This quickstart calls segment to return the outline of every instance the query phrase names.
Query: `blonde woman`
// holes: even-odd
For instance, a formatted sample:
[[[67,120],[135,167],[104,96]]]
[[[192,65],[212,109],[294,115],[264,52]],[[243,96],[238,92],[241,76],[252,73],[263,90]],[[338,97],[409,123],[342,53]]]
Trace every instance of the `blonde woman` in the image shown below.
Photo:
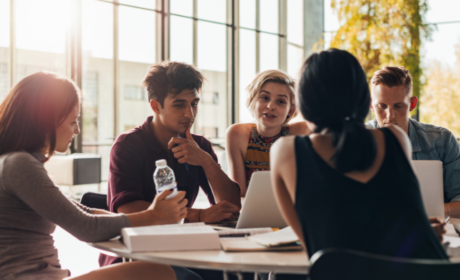
[[[246,89],[249,94],[247,101],[247,107],[255,119],[255,123],[246,123],[234,124],[228,128],[226,138],[226,148],[229,165],[230,176],[233,180],[237,181],[240,187],[242,198],[246,195],[247,189],[251,176],[254,171],[270,170],[270,163],[269,154],[272,144],[281,137],[288,135],[309,134],[309,130],[305,122],[300,122],[288,124],[297,114],[295,102],[294,89],[295,84],[292,78],[282,71],[276,70],[268,70],[258,74]]]

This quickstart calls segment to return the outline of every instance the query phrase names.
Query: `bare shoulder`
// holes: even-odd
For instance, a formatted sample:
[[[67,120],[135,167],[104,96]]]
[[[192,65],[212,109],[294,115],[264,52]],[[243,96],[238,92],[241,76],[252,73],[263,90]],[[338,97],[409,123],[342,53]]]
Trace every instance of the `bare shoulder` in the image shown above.
[[[230,137],[234,138],[235,137],[237,138],[242,137],[247,135],[248,136],[252,127],[252,123],[237,123],[239,124],[234,124],[228,127],[227,131],[226,132],[227,138]]]
[[[241,123],[232,125],[227,129],[226,134],[226,142],[227,150],[235,152],[238,150],[244,156],[246,152],[249,137],[252,125],[251,123]]]
[[[294,154],[294,142],[295,136],[286,136],[278,139],[273,145],[270,150],[270,155],[273,160],[271,161],[276,162],[284,162],[284,160],[292,158]]]
[[[290,130],[290,134],[293,135],[307,135],[311,134],[311,133],[306,122],[304,121],[300,121],[302,122],[298,122],[289,124]]]
[[[295,144],[295,136],[286,136],[281,138],[275,142],[270,151],[270,167],[272,171],[272,178],[273,186],[276,192],[280,195],[280,191],[282,193],[287,191],[291,199],[291,203],[295,201],[296,177],[297,167],[296,169]]]

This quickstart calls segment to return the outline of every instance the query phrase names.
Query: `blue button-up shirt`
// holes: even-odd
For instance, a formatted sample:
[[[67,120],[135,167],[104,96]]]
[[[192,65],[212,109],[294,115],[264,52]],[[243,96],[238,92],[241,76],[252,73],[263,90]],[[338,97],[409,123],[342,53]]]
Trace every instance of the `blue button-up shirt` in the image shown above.
[[[444,201],[447,202],[456,201],[460,202],[460,146],[453,134],[448,129],[428,124],[420,123],[413,119],[409,119],[409,136],[412,146],[413,151],[412,158],[414,160],[440,160],[443,164],[444,190]],[[376,119],[375,119],[366,123],[369,128],[378,128],[380,127]]]

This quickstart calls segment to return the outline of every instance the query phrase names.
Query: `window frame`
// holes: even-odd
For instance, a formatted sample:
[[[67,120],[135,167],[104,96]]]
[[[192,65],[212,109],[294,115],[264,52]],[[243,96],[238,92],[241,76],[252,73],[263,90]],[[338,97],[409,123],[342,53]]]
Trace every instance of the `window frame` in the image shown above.
[[[256,24],[255,28],[240,27],[239,22],[239,2],[244,0],[226,0],[227,21],[224,23],[198,18],[197,11],[198,0],[193,0],[193,16],[187,16],[170,13],[170,0],[156,0],[156,8],[152,9],[120,3],[116,0],[91,0],[113,4],[113,23],[114,39],[113,49],[114,57],[113,78],[113,92],[114,106],[113,110],[114,128],[114,139],[120,134],[119,127],[119,98],[123,93],[118,82],[120,68],[118,48],[119,31],[118,27],[119,21],[118,12],[120,6],[146,10],[155,12],[156,18],[156,46],[155,53],[156,61],[170,60],[170,16],[176,16],[193,19],[193,64],[197,67],[197,30],[199,21],[207,22],[226,26],[227,38],[226,50],[227,72],[227,126],[239,122],[239,111],[246,108],[239,108],[239,29],[255,31],[256,41],[256,72],[260,71],[260,34],[264,33],[279,36],[279,69],[287,72],[287,53],[288,49],[287,30],[287,0],[278,0],[278,32],[274,33],[260,30],[260,10],[261,0],[256,0]],[[81,89],[83,72],[82,63],[82,2],[78,0],[70,0],[71,10],[71,24],[68,29],[66,39],[66,73]],[[14,78],[17,66],[15,39],[15,0],[10,0],[10,57],[8,82],[10,89],[16,82]],[[71,147],[71,152],[82,152],[84,144],[81,132],[75,139]],[[303,0],[304,11],[308,0]],[[305,26],[305,18],[302,22]],[[80,122],[84,112],[82,111]],[[306,52],[304,47],[304,58]]]

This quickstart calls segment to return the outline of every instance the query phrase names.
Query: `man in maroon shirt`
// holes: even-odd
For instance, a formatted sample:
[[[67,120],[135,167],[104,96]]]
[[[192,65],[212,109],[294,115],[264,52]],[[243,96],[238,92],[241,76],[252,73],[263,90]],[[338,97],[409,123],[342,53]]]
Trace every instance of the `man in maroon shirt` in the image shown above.
[[[120,213],[131,213],[146,210],[153,200],[156,194],[153,178],[156,160],[167,159],[167,165],[174,170],[178,189],[186,192],[186,199],[188,200],[186,221],[214,223],[223,220],[230,220],[234,219],[241,207],[239,186],[226,175],[220,167],[210,142],[202,136],[190,134],[190,130],[196,116],[198,104],[200,100],[198,91],[202,88],[203,76],[192,66],[182,63],[165,61],[155,65],[150,68],[144,80],[144,85],[147,89],[153,116],[148,117],[144,124],[122,134],[116,139],[111,151],[108,184],[108,204],[110,211]],[[203,210],[191,208],[196,198],[200,187],[206,194],[212,207]],[[101,255],[99,262],[102,266],[116,262],[114,257]],[[158,224],[165,224],[161,216],[158,216]]]

